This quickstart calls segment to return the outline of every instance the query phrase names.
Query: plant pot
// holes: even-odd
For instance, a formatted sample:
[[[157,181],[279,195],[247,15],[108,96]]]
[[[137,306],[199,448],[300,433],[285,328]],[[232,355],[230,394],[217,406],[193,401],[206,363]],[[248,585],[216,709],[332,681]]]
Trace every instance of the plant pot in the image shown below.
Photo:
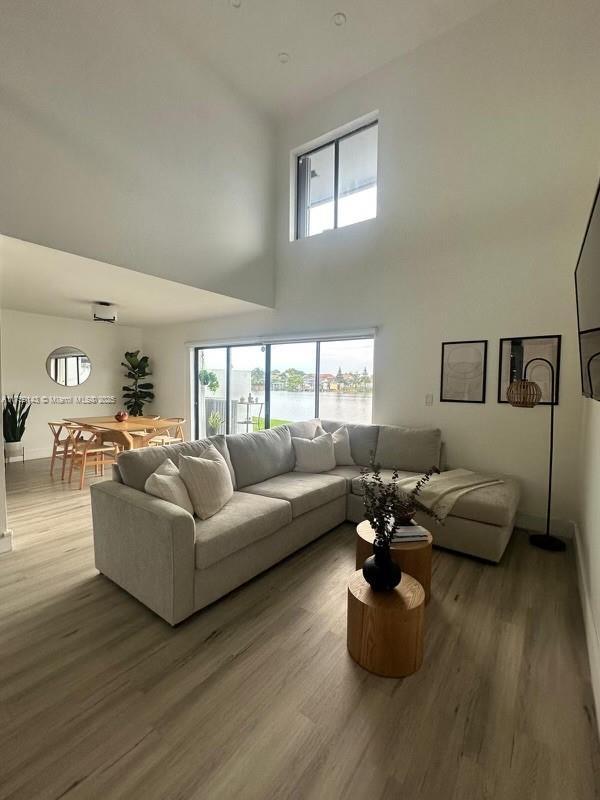
[[[22,440],[15,442],[4,442],[4,451],[5,457],[9,462],[11,458],[17,457],[23,459],[24,450],[24,446]]]
[[[209,426],[209,436],[217,436],[219,433],[219,428],[216,428]]]
[[[366,559],[363,566],[363,576],[375,592],[390,591],[396,587],[400,582],[402,575],[400,567],[392,560],[390,550],[389,543],[376,539],[373,545],[373,555]]]

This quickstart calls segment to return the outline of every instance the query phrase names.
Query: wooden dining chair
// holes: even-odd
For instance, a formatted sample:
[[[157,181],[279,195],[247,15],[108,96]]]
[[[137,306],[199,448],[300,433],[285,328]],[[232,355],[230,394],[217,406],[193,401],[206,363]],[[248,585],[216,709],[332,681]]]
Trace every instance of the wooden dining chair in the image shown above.
[[[70,462],[69,473],[69,482],[71,482],[74,466],[80,469],[79,489],[84,488],[86,468],[94,467],[96,476],[104,475],[105,466],[116,462],[118,451],[118,444],[102,444],[102,431],[88,427],[84,428],[69,424],[67,428],[69,437],[68,458]]]
[[[145,430],[141,431],[130,431],[129,434],[135,442],[135,448],[146,446],[146,444],[142,444],[139,442],[143,439],[147,438],[148,434],[157,430],[150,425]],[[146,419],[153,420],[159,420],[161,415],[145,414],[143,415]]]
[[[176,418],[165,418],[160,420],[161,424],[161,431],[157,433],[155,437],[151,438],[149,442],[150,446],[159,446],[183,442],[185,439],[183,428],[186,420],[178,417]]]
[[[50,475],[53,476],[53,471],[57,458],[62,460],[61,480],[64,480],[66,464],[68,459],[67,453],[70,438],[64,427],[68,424],[62,420],[57,422],[47,422],[53,437],[52,453],[50,467]]]

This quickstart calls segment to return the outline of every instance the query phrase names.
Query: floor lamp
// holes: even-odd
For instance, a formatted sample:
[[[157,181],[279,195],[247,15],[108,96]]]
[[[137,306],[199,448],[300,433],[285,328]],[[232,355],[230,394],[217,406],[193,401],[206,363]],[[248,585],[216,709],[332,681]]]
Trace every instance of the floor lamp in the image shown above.
[[[507,391],[507,399],[510,404],[515,407],[531,408],[539,404],[542,398],[542,392],[540,386],[536,383],[527,379],[527,371],[532,362],[542,362],[548,365],[551,375],[551,403],[550,426],[550,440],[546,528],[544,534],[531,534],[529,538],[531,544],[542,549],[553,551],[564,551],[566,546],[563,540],[554,536],[550,532],[553,462],[554,426],[555,392],[555,370],[553,364],[547,359],[539,357],[529,360],[524,367],[522,380],[515,381],[510,384]]]

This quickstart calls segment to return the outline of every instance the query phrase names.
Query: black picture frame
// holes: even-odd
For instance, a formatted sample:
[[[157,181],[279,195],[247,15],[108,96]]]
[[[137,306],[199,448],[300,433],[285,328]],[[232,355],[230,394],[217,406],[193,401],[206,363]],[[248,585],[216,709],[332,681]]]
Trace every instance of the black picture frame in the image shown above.
[[[442,341],[441,357],[440,402],[465,403],[473,403],[482,404],[486,402],[487,360],[488,340]],[[481,353],[481,369],[480,374],[476,374],[469,377],[463,374],[462,378],[465,383],[465,393],[468,388],[467,384],[475,382],[479,378],[477,397],[473,399],[467,398],[451,397],[446,384],[447,374],[447,354],[452,349],[457,350],[466,348],[472,349],[480,349]],[[455,380],[460,382],[462,376],[458,375]],[[479,366],[475,361],[475,366]]]
[[[545,382],[537,380],[542,389],[542,399],[538,405],[559,405],[561,347],[562,337],[559,333],[555,335],[523,336],[502,337],[499,341],[498,386],[498,403],[508,403],[506,396],[506,390],[511,381],[523,378],[522,369],[534,357],[550,359],[555,371],[554,399],[543,399],[546,388]],[[508,342],[514,344],[517,348],[528,342],[540,342],[540,355],[536,356],[534,351],[527,354],[525,350],[526,345],[522,347],[521,357],[509,356],[509,370],[514,369],[514,375],[505,374],[505,348]],[[548,353],[548,347],[544,348],[543,343],[555,342],[555,354]],[[531,380],[536,380],[536,376],[532,372],[530,367],[527,378]],[[541,361],[538,368],[547,370],[550,377],[550,370]]]

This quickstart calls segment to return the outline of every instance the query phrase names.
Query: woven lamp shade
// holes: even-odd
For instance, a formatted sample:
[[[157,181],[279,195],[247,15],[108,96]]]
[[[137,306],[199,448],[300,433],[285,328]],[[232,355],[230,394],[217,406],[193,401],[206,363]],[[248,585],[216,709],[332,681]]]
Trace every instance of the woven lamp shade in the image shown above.
[[[507,391],[507,400],[512,406],[519,407],[531,408],[535,406],[541,401],[542,393],[540,386],[535,382],[527,380],[519,380],[510,384]]]

